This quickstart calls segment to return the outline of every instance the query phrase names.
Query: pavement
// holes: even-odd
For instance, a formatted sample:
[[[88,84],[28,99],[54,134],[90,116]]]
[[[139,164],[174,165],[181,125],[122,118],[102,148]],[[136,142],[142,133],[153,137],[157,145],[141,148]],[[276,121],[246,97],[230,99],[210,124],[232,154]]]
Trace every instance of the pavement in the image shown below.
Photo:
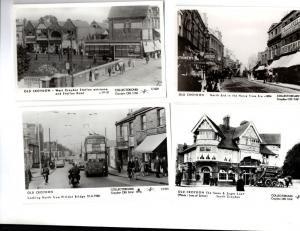
[[[79,188],[87,188],[110,187],[115,187],[138,186],[156,186],[162,184],[157,181],[152,180],[153,177],[150,177],[145,180],[138,179],[130,180],[126,175],[126,179],[123,175],[121,176],[112,173],[105,177],[96,176],[92,177],[86,177],[84,171],[81,171],[80,176],[81,176],[80,181]],[[49,179],[47,185],[44,181],[44,179],[41,175],[39,169],[31,169],[33,175],[32,180],[29,184],[29,189],[53,189],[70,188],[73,186],[69,185],[68,174],[69,169],[73,166],[67,163],[64,168],[57,168],[50,171]],[[162,180],[167,181],[167,177],[163,177]]]
[[[157,178],[154,173],[151,173],[147,176],[137,175],[135,180],[138,181],[142,181],[149,182],[157,184],[168,185],[168,177],[163,177]],[[128,178],[127,172],[126,170],[122,170],[120,174],[116,169],[110,168],[109,169],[109,174],[112,175],[125,178],[129,179]]]
[[[279,83],[263,83],[263,81],[257,80],[250,80],[247,78],[237,77],[233,77],[230,79],[225,79],[225,80],[221,85],[221,92],[230,92],[245,93],[249,92],[250,93],[299,93],[300,89],[300,86],[295,85],[291,84]]]
[[[252,80],[250,81],[262,84],[266,84],[271,86],[275,86],[279,87],[293,90],[298,91],[300,91],[300,87],[299,85],[284,83],[269,82],[263,83],[263,80]]]
[[[77,87],[81,87],[114,86],[121,86],[119,87],[128,86],[159,86],[162,84],[161,59],[151,59],[147,65],[144,59],[135,59],[135,67],[128,68],[127,64],[127,60],[123,59],[126,65],[125,72],[124,74],[120,74],[120,72],[115,72],[109,77],[108,75],[100,77],[98,80],[92,82],[88,82],[75,86]]]

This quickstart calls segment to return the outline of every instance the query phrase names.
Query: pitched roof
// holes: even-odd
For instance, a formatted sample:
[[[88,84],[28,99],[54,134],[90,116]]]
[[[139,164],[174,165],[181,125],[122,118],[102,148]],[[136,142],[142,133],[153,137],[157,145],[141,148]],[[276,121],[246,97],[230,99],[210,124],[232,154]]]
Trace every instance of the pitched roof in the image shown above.
[[[275,145],[281,145],[281,135],[279,134],[260,134],[260,136],[262,139],[264,144]]]
[[[214,128],[219,134],[219,135],[223,137],[224,135],[223,136],[222,132],[219,127],[215,124],[213,120],[211,120],[207,115],[203,115],[205,116],[202,116],[200,120],[197,123],[192,130],[192,132],[195,132],[200,125],[204,119],[207,119],[210,124],[211,122],[211,124]]]
[[[227,128],[223,125],[219,125],[220,130],[221,130],[224,135],[224,137],[223,137],[218,145],[219,148],[234,150],[239,150],[238,146],[235,141],[234,138],[234,136],[236,128],[232,127]]]
[[[89,27],[89,23],[85,21],[79,20],[72,20],[72,23],[77,27]]]
[[[243,121],[245,122],[243,123],[239,126],[235,128],[234,134],[233,138],[235,139],[238,138],[243,134],[250,124],[251,123],[247,121]]]
[[[260,151],[262,154],[273,155],[278,155],[276,154],[269,149],[264,145],[261,145],[260,147]]]
[[[127,18],[142,17],[146,17],[149,7],[150,6],[114,6],[112,7],[111,8],[108,17],[109,18]]]
[[[134,118],[137,114],[142,112],[148,109],[150,109],[150,107],[143,107],[139,109],[127,114],[127,116],[119,121],[116,122],[116,125],[126,121]]]

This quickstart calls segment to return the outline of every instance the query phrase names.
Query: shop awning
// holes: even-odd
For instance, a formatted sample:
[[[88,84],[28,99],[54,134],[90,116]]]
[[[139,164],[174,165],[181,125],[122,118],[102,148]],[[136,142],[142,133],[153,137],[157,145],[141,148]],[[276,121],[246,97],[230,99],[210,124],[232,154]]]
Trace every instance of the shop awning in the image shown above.
[[[164,134],[159,134],[155,135],[147,136],[142,143],[135,148],[136,153],[137,152],[144,153],[152,153],[166,138],[166,133],[162,133]]]
[[[255,70],[257,71],[261,71],[266,69],[266,67],[262,65],[260,66]]]
[[[155,40],[154,42],[155,48],[155,50],[161,50],[161,44],[159,40]]]
[[[146,41],[148,42],[143,42],[143,46],[144,50],[145,53],[152,52],[156,51],[155,50],[155,47],[153,41]]]
[[[274,60],[268,67],[269,71],[271,69],[277,68],[279,63],[279,60]]]
[[[292,55],[289,56],[292,56],[288,63],[287,62],[286,67],[290,67],[300,65],[300,52],[298,52]]]

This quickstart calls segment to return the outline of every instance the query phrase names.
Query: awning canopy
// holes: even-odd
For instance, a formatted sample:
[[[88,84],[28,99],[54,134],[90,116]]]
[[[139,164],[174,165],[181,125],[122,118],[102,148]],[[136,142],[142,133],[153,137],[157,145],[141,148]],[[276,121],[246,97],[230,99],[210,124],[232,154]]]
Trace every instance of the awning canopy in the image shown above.
[[[280,59],[273,61],[271,65],[270,65],[268,69],[283,68],[287,68],[293,66],[300,65],[300,52],[297,52],[297,53],[281,57]]]
[[[262,65],[260,66],[255,70],[257,71],[261,71],[266,69],[266,67]]]
[[[159,134],[155,135],[147,136],[140,145],[138,145],[135,149],[136,152],[145,153],[152,153],[166,138],[166,133],[162,133],[164,134]]]
[[[155,46],[153,42],[154,41],[145,41],[147,42],[143,42],[144,53],[145,52],[146,53],[150,52],[154,52],[155,50]]]
[[[300,52],[296,52],[298,53],[293,54],[290,60],[286,65],[286,67],[290,67],[298,65],[300,65]]]
[[[155,50],[161,50],[161,44],[159,40],[155,40],[154,42],[155,48]]]

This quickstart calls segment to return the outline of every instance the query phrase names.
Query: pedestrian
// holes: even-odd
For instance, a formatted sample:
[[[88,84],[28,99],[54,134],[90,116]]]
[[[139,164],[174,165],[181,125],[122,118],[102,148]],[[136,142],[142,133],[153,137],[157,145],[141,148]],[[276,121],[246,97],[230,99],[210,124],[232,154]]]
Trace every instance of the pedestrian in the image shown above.
[[[183,173],[179,170],[177,170],[176,175],[176,183],[175,181],[176,186],[181,186],[181,184]]]
[[[42,174],[44,178],[45,182],[46,185],[48,182],[50,172],[48,166],[46,165],[45,164],[42,170]]]
[[[162,159],[161,164],[163,171],[163,176],[167,176],[168,174],[168,167],[166,158],[165,155]]]
[[[146,60],[146,64],[148,64],[150,59],[149,54],[146,54],[146,58],[145,58]]]
[[[89,81],[92,82],[92,70],[90,66],[89,79]]]
[[[134,169],[135,177],[136,179],[137,175],[140,171],[140,165],[139,161],[137,157],[135,157],[134,164]]]
[[[274,76],[276,84],[280,81],[279,80],[278,73],[276,71]]]
[[[128,68],[132,67],[131,66],[132,61],[130,57],[128,60]]]
[[[96,54],[94,54],[93,57],[93,64],[95,65],[97,61],[96,56]]]
[[[122,71],[124,75],[126,69],[126,65],[124,61],[122,65]]]
[[[236,183],[236,191],[245,191],[244,187],[245,183],[243,179],[243,175],[241,174],[240,173],[239,178]]]
[[[140,168],[140,172],[143,177],[145,176],[145,162],[143,161],[141,161]]]
[[[108,71],[109,77],[111,77],[112,67],[110,66],[108,66]]]
[[[121,173],[122,168],[121,167],[121,162],[119,158],[116,160],[116,162],[118,173]]]
[[[154,167],[157,179],[158,178],[160,177],[160,170],[161,164],[158,156],[156,156],[156,159],[154,161]]]
[[[127,171],[129,179],[131,180],[133,176],[134,168],[135,165],[134,164],[133,158],[130,158],[127,165]]]
[[[135,66],[135,59],[133,59],[132,62],[132,68],[136,67]]]

